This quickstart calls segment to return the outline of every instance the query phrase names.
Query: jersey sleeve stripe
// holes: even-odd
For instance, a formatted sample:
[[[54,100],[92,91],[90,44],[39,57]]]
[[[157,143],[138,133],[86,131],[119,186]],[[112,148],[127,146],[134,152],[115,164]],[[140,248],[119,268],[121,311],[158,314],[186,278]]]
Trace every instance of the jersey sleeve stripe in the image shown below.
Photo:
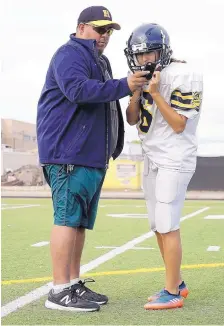
[[[198,110],[199,109],[197,104],[194,100],[194,96],[192,92],[184,93],[183,93],[178,90],[177,90],[173,92],[171,96],[171,107],[173,107],[173,108],[187,111],[194,109]]]
[[[181,93],[181,92],[177,90],[173,92],[172,95],[173,96],[181,97],[183,99],[192,99],[193,97],[193,96],[192,92]]]
[[[181,103],[185,105],[188,105],[192,103],[192,99],[194,98],[188,99],[183,99],[182,97],[178,96],[176,96],[172,95],[171,97],[171,101],[175,101]]]
[[[171,107],[177,109],[184,110],[188,111],[194,109],[198,112],[199,112],[199,110],[198,105],[197,107],[194,103],[190,104],[185,104],[178,101],[171,100]]]
[[[192,107],[188,108],[187,107],[182,105],[181,103],[177,102],[176,103],[178,104],[173,103],[176,101],[171,101],[171,107],[175,109],[180,110],[188,111],[192,110]]]

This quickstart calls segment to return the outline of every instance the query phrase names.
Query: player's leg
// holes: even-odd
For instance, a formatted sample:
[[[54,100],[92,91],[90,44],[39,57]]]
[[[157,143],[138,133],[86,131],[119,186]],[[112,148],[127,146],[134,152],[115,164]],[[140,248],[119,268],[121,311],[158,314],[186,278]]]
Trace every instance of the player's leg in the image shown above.
[[[147,210],[148,214],[148,218],[151,230],[155,232],[156,232],[155,219],[155,214],[156,200],[155,193],[156,179],[158,168],[148,159],[146,155],[144,159],[143,180],[143,187],[144,197],[146,201]],[[160,247],[160,242],[159,245]]]
[[[164,234],[162,235],[164,247],[164,258],[166,270],[166,282],[165,287],[167,291],[173,294],[178,294],[179,292],[179,287],[180,269],[182,257],[182,251],[180,235],[180,230],[175,230],[177,231],[172,231]]]
[[[157,216],[160,216],[162,215],[167,218],[167,223],[163,223],[164,228],[160,227],[162,239],[163,239],[164,257],[166,268],[166,283],[165,288],[171,293],[177,294],[179,291],[179,286],[182,282],[180,274],[180,269],[182,258],[182,249],[180,233],[180,219],[182,210],[184,203],[187,187],[189,183],[193,173],[183,173],[162,171],[160,176],[161,178],[161,182],[167,180],[167,184],[171,183],[166,190],[172,192],[172,195],[167,197],[162,194],[161,198],[165,202],[160,201],[157,206],[158,210]],[[162,223],[159,217],[158,219],[158,223]],[[157,190],[161,193],[159,189]]]
[[[146,309],[162,309],[180,307],[184,304],[179,294],[180,276],[180,268],[182,256],[182,252],[179,225],[181,213],[188,184],[193,174],[184,174],[177,171],[172,171],[160,169],[157,176],[156,183],[156,197],[157,201],[155,215],[156,231],[161,234],[163,245],[164,259],[166,270],[166,290],[162,290],[158,298],[145,306]]]
[[[164,255],[163,240],[162,235],[156,231],[155,232],[155,236],[156,234],[157,241],[160,251],[161,255],[163,259],[164,262]]]
[[[143,186],[144,196],[146,200],[147,211],[148,213],[148,217],[150,225],[152,231],[154,231],[156,236],[161,255],[164,261],[164,257],[163,240],[161,234],[156,231],[155,219],[156,197],[155,193],[156,185],[156,179],[158,171],[158,169],[146,156],[144,160],[143,181]]]
[[[157,242],[160,250],[161,255],[163,259],[164,262],[164,249],[163,238],[161,234],[156,231],[155,234],[157,238]],[[179,286],[183,283],[182,276],[180,272],[179,281]]]

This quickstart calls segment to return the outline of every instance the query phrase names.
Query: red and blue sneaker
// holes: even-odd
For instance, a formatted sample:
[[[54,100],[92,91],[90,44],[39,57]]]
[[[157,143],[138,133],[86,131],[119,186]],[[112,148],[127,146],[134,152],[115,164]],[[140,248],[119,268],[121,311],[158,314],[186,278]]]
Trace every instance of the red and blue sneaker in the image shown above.
[[[180,295],[180,294],[175,295],[170,293],[166,290],[162,290],[160,293],[160,295],[156,300],[152,301],[149,302],[145,304],[144,309],[149,310],[153,310],[170,309],[179,308],[183,307],[183,299]]]
[[[189,291],[184,281],[182,281],[182,282],[179,286],[180,296],[186,298],[188,296],[189,292]],[[148,298],[148,302],[150,302],[156,300],[164,293],[165,289],[163,289],[159,292],[158,292],[155,294],[149,297]]]

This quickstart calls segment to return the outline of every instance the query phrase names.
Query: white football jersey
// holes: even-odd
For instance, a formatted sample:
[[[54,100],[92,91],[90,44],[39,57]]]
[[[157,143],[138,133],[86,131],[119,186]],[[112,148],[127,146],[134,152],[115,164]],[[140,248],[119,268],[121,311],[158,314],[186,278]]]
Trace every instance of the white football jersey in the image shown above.
[[[203,86],[203,79],[201,74],[193,71],[187,63],[178,63],[174,62],[162,70],[159,88],[160,93],[168,104],[180,114],[187,117],[186,127],[182,133],[176,134],[163,117],[150,95],[147,91],[147,87],[144,88],[141,95],[141,103],[140,120],[137,126],[140,138],[142,142],[142,147],[144,152],[158,167],[183,171],[194,171],[196,167],[197,148],[196,131],[199,119],[201,109]]]

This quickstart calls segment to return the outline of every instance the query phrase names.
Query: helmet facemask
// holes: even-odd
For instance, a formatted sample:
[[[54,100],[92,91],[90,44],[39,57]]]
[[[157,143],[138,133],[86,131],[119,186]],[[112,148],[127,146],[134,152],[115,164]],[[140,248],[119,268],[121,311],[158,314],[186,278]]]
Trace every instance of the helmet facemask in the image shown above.
[[[165,44],[162,46],[158,46],[158,44],[152,44],[149,48],[145,43],[141,43],[143,44],[132,45],[132,49],[127,48],[124,50],[130,70],[133,72],[138,71],[150,71],[151,75],[156,70],[160,71],[170,63],[170,59],[172,52],[172,51],[168,49],[167,45]],[[159,51],[159,59],[153,62],[150,61],[143,65],[142,65],[138,62],[137,55],[140,54],[141,54],[148,52],[155,52],[155,59]]]

